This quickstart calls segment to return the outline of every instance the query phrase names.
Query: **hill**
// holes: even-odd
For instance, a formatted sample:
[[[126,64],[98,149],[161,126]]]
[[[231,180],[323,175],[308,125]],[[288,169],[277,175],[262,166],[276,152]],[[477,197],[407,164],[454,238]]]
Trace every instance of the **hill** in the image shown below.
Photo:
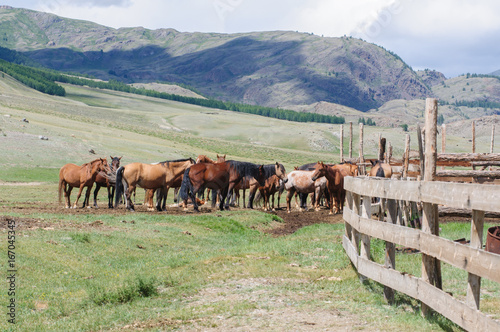
[[[45,13],[22,9],[0,9],[0,46],[21,51],[31,59],[49,68],[90,74],[102,79],[119,79],[129,83],[163,81],[181,83],[193,86],[204,95],[230,101],[276,107],[310,104],[323,101],[345,105],[363,111],[378,107],[389,100],[424,98],[432,93],[412,69],[397,56],[378,46],[348,37],[338,38],[325,38],[308,34],[283,31],[247,33],[239,34],[185,33],[170,29],[149,30],[142,28],[129,28],[113,29],[90,22],[68,19]]]

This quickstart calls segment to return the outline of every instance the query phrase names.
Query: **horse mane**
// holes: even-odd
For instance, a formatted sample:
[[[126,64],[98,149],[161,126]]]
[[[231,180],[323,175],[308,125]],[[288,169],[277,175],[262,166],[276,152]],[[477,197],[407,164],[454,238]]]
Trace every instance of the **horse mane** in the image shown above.
[[[190,161],[194,163],[196,162],[191,158],[184,158],[186,159],[169,160],[163,161],[158,163],[164,166],[166,165],[168,168],[169,164],[170,163],[183,162]]]
[[[248,162],[229,160],[231,161],[225,161],[229,164],[230,168],[235,170],[243,177],[250,176],[255,178],[257,177],[259,173],[259,169],[260,165],[258,165]]]
[[[276,167],[275,169],[276,164],[270,164],[266,165],[263,165],[264,175],[266,179],[276,174]]]

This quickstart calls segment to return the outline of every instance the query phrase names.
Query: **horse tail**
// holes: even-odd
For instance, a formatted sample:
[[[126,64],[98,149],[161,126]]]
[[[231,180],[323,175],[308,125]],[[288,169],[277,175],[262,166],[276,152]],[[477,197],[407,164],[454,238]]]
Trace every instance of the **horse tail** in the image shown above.
[[[183,200],[187,200],[189,196],[189,192],[192,192],[193,188],[189,175],[190,168],[187,168],[184,173],[180,189],[179,190],[178,196]]]
[[[115,207],[117,207],[118,206],[120,202],[120,198],[121,198],[124,192],[123,177],[124,167],[122,166],[118,168],[118,170],[116,172],[116,180],[115,187],[116,185],[115,200]]]
[[[381,164],[378,165],[379,167],[376,173],[376,177],[380,177],[385,178],[385,173],[383,168]]]
[[[59,182],[58,193],[58,198],[60,204],[62,200],[62,194],[65,187],[65,183],[64,178],[60,176]]]

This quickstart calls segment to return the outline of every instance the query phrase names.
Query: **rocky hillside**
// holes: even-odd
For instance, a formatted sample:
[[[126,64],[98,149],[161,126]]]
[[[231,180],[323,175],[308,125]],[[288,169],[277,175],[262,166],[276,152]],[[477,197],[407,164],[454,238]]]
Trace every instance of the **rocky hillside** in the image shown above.
[[[63,18],[50,14],[28,10],[0,8],[0,46],[21,51],[27,56],[45,66],[56,69],[89,74],[102,79],[117,79],[130,83],[163,81],[183,83],[192,86],[205,95],[226,100],[269,106],[288,107],[294,105],[309,105],[321,101],[343,105],[363,111],[376,108],[393,99],[415,99],[424,98],[432,94],[427,84],[397,56],[375,45],[353,38],[325,38],[303,33],[276,31],[239,34],[185,33],[170,29],[149,30],[142,28],[113,29],[90,22]]]

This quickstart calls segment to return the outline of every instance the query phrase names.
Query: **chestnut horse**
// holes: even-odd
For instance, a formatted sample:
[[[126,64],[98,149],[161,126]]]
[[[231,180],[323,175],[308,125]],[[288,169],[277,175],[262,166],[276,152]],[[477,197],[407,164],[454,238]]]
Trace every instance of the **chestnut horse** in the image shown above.
[[[221,198],[219,206],[220,211],[224,210],[224,204],[228,193],[232,192],[235,185],[245,177],[251,177],[256,179],[263,186],[265,181],[263,165],[257,165],[249,162],[231,161],[224,161],[226,162],[212,164],[208,163],[200,163],[192,166],[185,171],[179,194],[186,207],[188,197],[190,197],[193,203],[195,211],[199,211],[196,202],[195,196],[201,188],[209,188],[213,190],[220,190],[221,194]],[[211,206],[215,205],[214,199]]]
[[[226,154],[222,155],[217,154],[216,156],[216,160],[215,161],[211,159],[205,155],[199,155],[196,160],[196,164],[201,163],[210,163],[212,164],[224,162],[226,161]],[[204,199],[205,197],[205,192],[204,188],[198,192],[197,196],[200,198]],[[207,200],[210,200],[210,189],[207,189]],[[177,193],[176,191],[175,196]]]
[[[80,166],[70,163],[65,165],[60,169],[59,176],[59,202],[61,202],[61,197],[64,190],[65,204],[65,208],[70,208],[70,195],[73,188],[78,186],[79,190],[75,203],[74,203],[73,208],[77,208],[78,202],[84,187],[91,188],[93,185],[99,172],[109,173],[110,171],[106,158],[100,158]],[[86,193],[83,206],[81,207],[85,207],[85,202],[88,203],[90,194],[90,188]]]
[[[96,187],[94,190],[94,208],[98,208],[97,202],[97,198],[100,188],[105,186],[107,188],[108,196],[108,208],[113,208],[113,201],[115,190],[115,186],[114,179],[111,181],[109,175],[99,172],[95,180]],[[110,156],[111,159],[110,170],[111,173],[116,173],[116,171],[120,166],[120,161],[122,157],[114,157]],[[89,203],[87,200],[86,204],[89,205]],[[91,190],[90,186],[87,190]],[[85,201],[84,204],[85,206]]]
[[[346,193],[344,186],[344,176],[350,175],[345,169],[344,167],[338,167],[339,165],[326,165],[322,162],[318,162],[315,167],[315,170],[312,176],[312,180],[316,180],[323,177],[327,178],[327,187],[329,191],[330,195],[329,201],[330,209],[330,214],[334,214],[333,208],[335,204],[335,213],[340,213],[343,209]]]
[[[189,165],[195,163],[192,158],[178,160],[168,161],[153,164],[137,163],[132,163],[121,167],[117,170],[116,181],[116,189],[115,206],[119,205],[119,200],[122,194],[125,193],[126,199],[126,208],[134,212],[134,206],[130,198],[131,195],[135,190],[137,186],[147,189],[152,189],[147,196],[150,198],[150,205],[149,210],[153,209],[152,199],[155,189],[165,190],[172,185]],[[157,209],[161,208],[157,203]]]
[[[313,171],[296,170],[289,173],[287,177],[288,181],[285,183],[285,187],[288,191],[286,201],[287,199],[287,212],[290,213],[291,209],[290,203],[291,199],[296,192],[303,194],[315,193],[315,198],[312,204],[317,210],[318,208],[320,195],[326,187],[326,178],[319,178],[315,180],[312,180]],[[303,201],[304,194],[301,198],[301,211],[305,208],[307,208],[307,201],[306,203],[307,195]]]

